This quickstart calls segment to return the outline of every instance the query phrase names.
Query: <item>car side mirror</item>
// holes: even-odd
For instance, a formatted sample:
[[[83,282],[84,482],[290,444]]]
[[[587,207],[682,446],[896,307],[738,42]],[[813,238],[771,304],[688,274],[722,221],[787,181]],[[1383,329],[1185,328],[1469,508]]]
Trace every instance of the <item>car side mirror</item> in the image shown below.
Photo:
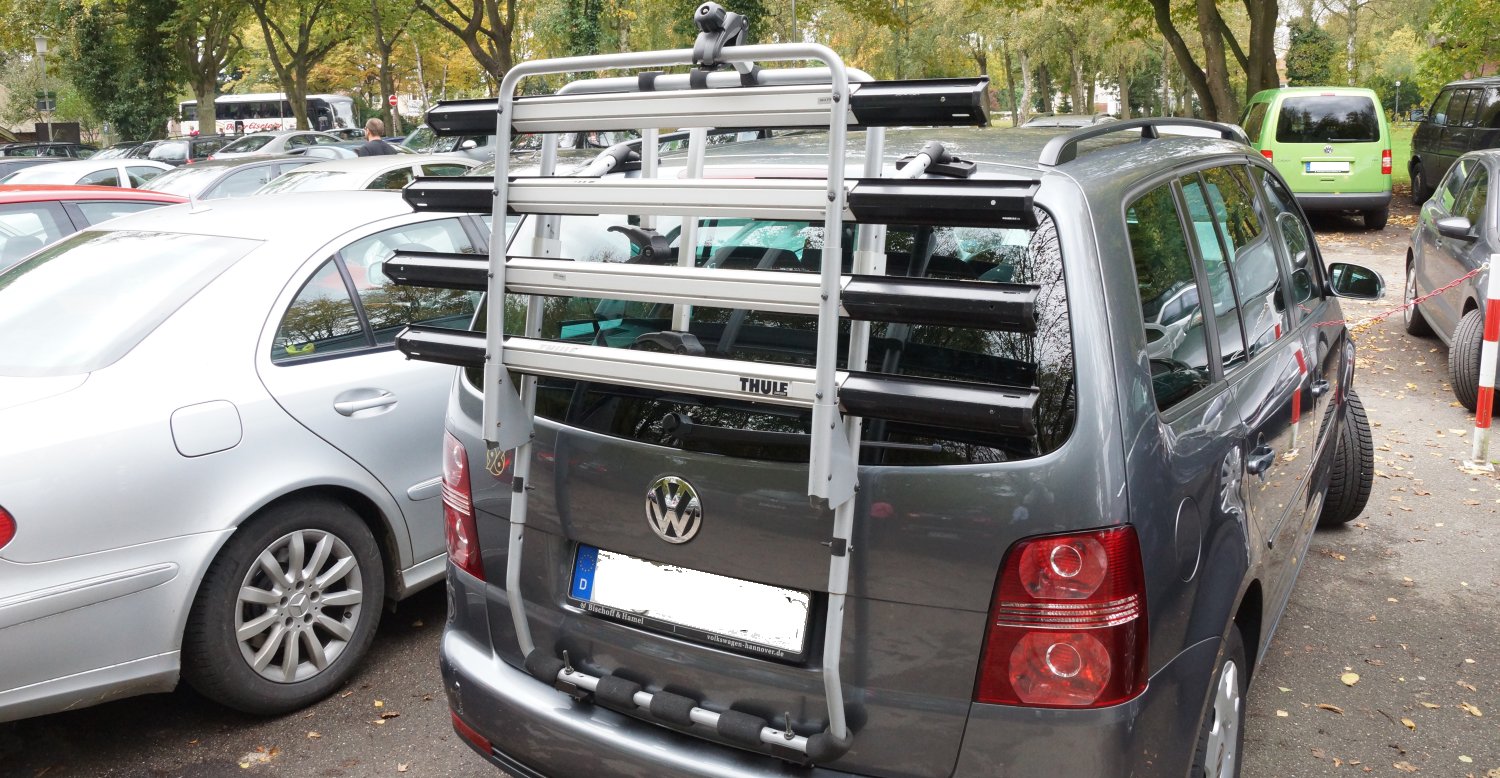
[[[1450,216],[1440,218],[1435,221],[1435,226],[1440,235],[1450,238],[1469,241],[1475,240],[1477,236],[1473,233],[1473,226],[1467,217],[1460,216]]]
[[[471,150],[478,147],[478,145],[476,141],[472,139],[467,139],[462,142],[459,148],[462,150]]]
[[[1384,282],[1379,273],[1363,266],[1351,263],[1335,262],[1329,266],[1331,281],[1331,291],[1337,296],[1353,299],[1370,300],[1378,300],[1383,296]]]

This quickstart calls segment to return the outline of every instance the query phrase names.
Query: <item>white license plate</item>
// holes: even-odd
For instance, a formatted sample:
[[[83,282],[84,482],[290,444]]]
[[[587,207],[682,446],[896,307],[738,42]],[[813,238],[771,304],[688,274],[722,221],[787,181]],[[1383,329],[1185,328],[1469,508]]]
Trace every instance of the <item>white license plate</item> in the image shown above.
[[[1304,170],[1308,173],[1342,173],[1346,174],[1350,172],[1350,163],[1346,161],[1306,161]]]
[[[576,605],[592,613],[733,650],[789,661],[804,660],[811,596],[807,591],[787,589],[645,560],[581,544],[577,548],[569,596]]]

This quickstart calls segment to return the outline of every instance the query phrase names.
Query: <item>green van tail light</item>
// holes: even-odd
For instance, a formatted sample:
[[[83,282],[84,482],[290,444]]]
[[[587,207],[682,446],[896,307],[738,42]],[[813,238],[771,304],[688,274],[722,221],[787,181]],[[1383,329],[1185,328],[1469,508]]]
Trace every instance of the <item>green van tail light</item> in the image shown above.
[[[1274,154],[1273,150],[1269,149],[1262,149],[1261,152],[1262,156],[1268,160],[1274,161]]]
[[[1129,525],[1115,528],[1024,539],[1014,544],[1006,555],[993,600],[974,698],[979,703],[1056,708],[1089,708],[1111,706],[1133,698],[1146,689],[1148,649],[1144,576],[1136,532]]]
[[[1392,153],[1390,149],[1386,149],[1382,151],[1381,166],[1381,173],[1384,175],[1390,175],[1392,172]]]

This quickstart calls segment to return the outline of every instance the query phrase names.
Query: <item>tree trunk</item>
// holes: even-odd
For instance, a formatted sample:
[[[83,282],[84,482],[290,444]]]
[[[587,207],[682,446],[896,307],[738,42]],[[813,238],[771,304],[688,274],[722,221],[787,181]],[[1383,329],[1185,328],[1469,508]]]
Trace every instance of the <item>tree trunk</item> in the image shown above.
[[[1237,118],[1236,101],[1230,87],[1224,39],[1221,32],[1215,0],[1196,0],[1199,28],[1204,50],[1208,86],[1212,104],[1204,106],[1206,118],[1216,121],[1233,121]]]
[[[1073,106],[1073,113],[1086,114],[1092,113],[1085,104],[1085,92],[1083,80],[1083,57],[1075,45],[1069,50],[1070,76],[1070,101]]]
[[[1346,47],[1346,59],[1347,83],[1352,86],[1356,84],[1356,38],[1358,26],[1358,18],[1359,4],[1358,0],[1348,0]]]
[[[1040,91],[1041,101],[1041,113],[1053,113],[1054,109],[1052,101],[1052,83],[1048,66],[1044,61],[1038,70],[1038,87]]]
[[[307,68],[303,66],[294,68],[294,76],[292,84],[293,90],[286,96],[290,103],[293,115],[296,119],[296,125],[298,130],[306,130],[311,128],[307,112],[307,101],[306,96],[308,92],[307,84],[308,80]]]
[[[1153,9],[1153,18],[1172,51],[1183,77],[1198,96],[1206,111],[1210,109],[1214,101],[1207,76],[1194,60],[1192,51],[1182,37],[1171,16],[1170,0],[1149,0]]]
[[[413,35],[411,39],[417,74],[422,100],[424,111],[432,109],[430,94],[423,70],[423,63],[418,41],[417,36]]]
[[[1033,96],[1033,76],[1028,52],[1024,47],[1019,53],[1019,63],[1023,81],[1022,92],[1017,109],[1016,126],[1023,124],[1027,121],[1032,110]]]
[[[1163,116],[1171,115],[1172,111],[1171,94],[1171,85],[1172,81],[1171,64],[1172,60],[1165,45],[1162,52],[1162,65],[1160,77],[1161,85],[1161,91],[1159,95],[1158,115]]]
[[[1247,99],[1262,90],[1280,87],[1275,46],[1275,35],[1279,11],[1278,0],[1244,0],[1250,21],[1250,25],[1247,76]]]
[[[1128,68],[1121,67],[1119,74],[1119,118],[1127,120],[1132,118],[1130,103],[1130,81],[1131,75]]]
[[[199,125],[199,133],[203,135],[217,134],[216,106],[215,102],[218,95],[216,73],[211,73],[205,78],[201,70],[193,74],[192,84],[197,105],[197,113]]]
[[[1011,112],[1012,120],[1012,126],[1020,126],[1019,112],[1017,106],[1012,64],[1008,43],[1002,38],[1001,48],[1006,80],[1006,84]]]

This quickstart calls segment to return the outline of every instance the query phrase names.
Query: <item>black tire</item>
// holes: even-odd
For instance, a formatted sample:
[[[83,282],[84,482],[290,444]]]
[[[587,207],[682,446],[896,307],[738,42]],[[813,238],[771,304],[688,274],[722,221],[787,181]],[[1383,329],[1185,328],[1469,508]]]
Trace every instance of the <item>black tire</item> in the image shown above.
[[[1245,700],[1249,684],[1249,669],[1244,642],[1237,626],[1232,628],[1222,646],[1217,662],[1190,773],[1190,778],[1236,778],[1240,775],[1244,752]],[[1230,683],[1238,687],[1237,705],[1232,706],[1220,698],[1220,686],[1226,683],[1226,673],[1232,669],[1235,675]],[[1232,731],[1216,737],[1221,727],[1233,727]],[[1230,745],[1226,740],[1232,740],[1233,754],[1228,754],[1227,749]]]
[[[1420,208],[1434,193],[1428,188],[1420,161],[1411,167],[1410,175],[1413,204]]]
[[[260,715],[277,715],[302,708],[328,695],[346,681],[371,646],[384,604],[384,573],[380,548],[368,527],[346,504],[318,497],[273,506],[240,526],[212,563],[194,601],[183,639],[182,676],[203,696],[240,711]],[[287,585],[278,584],[258,559],[269,552]],[[245,602],[240,594],[252,588],[269,593],[270,600]],[[243,623],[264,625],[241,642],[235,633]],[[259,671],[250,662],[263,652],[267,663]],[[308,580],[292,572],[293,567],[312,572]],[[303,564],[290,563],[300,544]],[[338,567],[348,568],[343,575],[327,576]],[[324,661],[314,660],[314,642]]]
[[[1409,260],[1406,267],[1406,275],[1403,296],[1403,303],[1407,306],[1403,310],[1403,322],[1405,331],[1411,335],[1419,337],[1427,337],[1433,335],[1433,330],[1418,306],[1411,304],[1416,297],[1415,274],[1414,263]]]
[[[1367,230],[1383,230],[1387,224],[1389,217],[1389,207],[1363,211],[1363,221],[1364,225]]]
[[[1475,309],[1464,315],[1458,323],[1450,344],[1449,357],[1450,380],[1456,398],[1471,413],[1477,412],[1481,350],[1483,338],[1483,322],[1481,310]],[[1500,407],[1500,402],[1491,408]]]
[[[1369,421],[1358,395],[1352,390],[1347,393],[1344,423],[1338,433],[1331,476],[1318,522],[1319,526],[1327,527],[1345,524],[1357,517],[1366,505],[1372,489],[1374,467],[1373,442]]]

